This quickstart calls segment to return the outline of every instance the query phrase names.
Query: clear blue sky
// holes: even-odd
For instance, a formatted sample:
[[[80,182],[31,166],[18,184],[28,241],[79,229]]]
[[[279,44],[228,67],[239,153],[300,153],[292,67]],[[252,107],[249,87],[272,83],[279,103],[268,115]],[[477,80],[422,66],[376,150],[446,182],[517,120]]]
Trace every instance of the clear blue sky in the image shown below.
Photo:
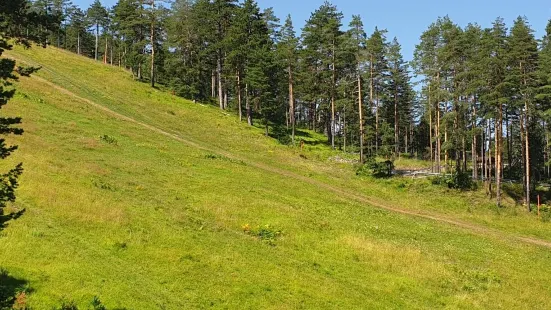
[[[376,25],[381,29],[387,29],[389,41],[396,35],[402,45],[405,59],[410,60],[421,33],[434,21],[440,16],[449,15],[453,21],[463,27],[470,22],[475,22],[484,27],[489,27],[496,17],[503,17],[509,28],[519,15],[527,17],[538,39],[542,37],[548,20],[551,19],[551,0],[405,0],[373,1],[351,0],[331,0],[345,16],[343,23],[346,28],[350,19],[353,14],[359,14],[363,19],[366,31],[370,34]],[[314,10],[323,4],[323,0],[257,0],[261,8],[273,7],[276,13],[283,21],[287,14],[291,14],[297,31],[301,28]],[[72,0],[76,4],[86,9],[94,0]],[[100,0],[105,6],[113,6],[117,0]]]

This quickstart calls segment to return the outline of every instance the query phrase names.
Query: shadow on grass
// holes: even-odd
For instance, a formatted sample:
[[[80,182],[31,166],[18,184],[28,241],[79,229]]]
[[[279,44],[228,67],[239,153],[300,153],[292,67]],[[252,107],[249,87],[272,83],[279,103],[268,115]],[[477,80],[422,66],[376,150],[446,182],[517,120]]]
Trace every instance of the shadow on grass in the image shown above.
[[[517,204],[522,203],[524,196],[522,185],[514,184],[503,184],[502,188],[505,194],[512,198]]]
[[[296,129],[295,130],[295,136],[297,137],[308,138],[312,138],[312,137],[311,133],[301,130],[297,129]]]
[[[22,209],[22,210],[12,213],[6,215],[4,214],[0,214],[0,231],[4,229],[7,225],[7,223],[11,220],[15,220],[21,217],[26,211],[26,209]],[[0,211],[1,213],[1,209]]]
[[[18,306],[24,306],[20,304],[18,305],[16,303],[26,302],[20,296],[20,300],[16,299],[19,294],[21,295],[31,293],[31,289],[30,289],[26,280],[14,278],[5,270],[0,268],[0,309],[11,309]]]

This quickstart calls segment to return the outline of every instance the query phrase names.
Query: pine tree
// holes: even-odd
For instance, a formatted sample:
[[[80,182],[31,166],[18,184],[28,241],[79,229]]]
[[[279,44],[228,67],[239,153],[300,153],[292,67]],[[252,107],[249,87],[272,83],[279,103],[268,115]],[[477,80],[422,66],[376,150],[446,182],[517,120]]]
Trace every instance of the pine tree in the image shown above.
[[[357,84],[356,89],[357,93],[358,111],[359,137],[360,163],[364,164],[365,157],[364,153],[365,149],[364,143],[365,135],[364,102],[362,77],[365,72],[366,62],[367,58],[366,51],[366,42],[367,36],[364,30],[363,23],[359,15],[353,15],[352,20],[349,25],[349,29],[348,34],[353,45],[352,51],[355,59],[355,72]]]
[[[404,151],[407,147],[407,139],[409,126],[411,119],[411,105],[413,98],[413,90],[411,89],[407,63],[403,59],[401,52],[401,47],[397,39],[396,37],[388,46],[387,54],[389,75],[385,86],[386,88],[385,108],[384,115],[387,122],[392,125],[394,137],[393,143],[395,156],[399,156],[400,152],[400,137],[404,137]]]
[[[78,55],[82,54],[82,43],[84,38],[86,34],[86,30],[88,27],[85,13],[81,9],[77,7],[73,7],[70,11],[69,16],[69,21],[67,29],[67,34],[69,34],[68,42],[66,48],[70,49],[73,48]],[[77,40],[75,42],[71,40]]]
[[[113,23],[114,31],[118,33],[122,42],[123,48],[122,56],[123,66],[131,68],[134,75],[140,80],[142,79],[142,67],[146,61],[145,54],[145,49],[148,41],[146,36],[149,30],[145,12],[139,0],[121,0],[113,7]]]
[[[292,132],[292,142],[295,143],[295,129],[296,125],[295,106],[295,93],[294,89],[295,81],[295,74],[298,64],[298,57],[299,41],[296,36],[291,17],[292,16],[288,15],[281,30],[280,39],[277,46],[278,52],[278,56],[282,62],[287,74],[288,80],[288,91],[287,95],[288,101],[288,107],[289,123],[291,124]]]
[[[327,116],[325,122],[326,126],[326,130],[331,146],[335,148],[335,135],[336,95],[337,83],[340,73],[339,71],[343,64],[341,60],[340,49],[344,39],[343,33],[340,29],[343,16],[342,13],[338,12],[336,7],[328,2],[325,2],[322,6],[315,11],[307,22],[303,30],[302,38],[306,63],[310,71],[314,71],[314,82],[317,86],[308,91],[316,92],[319,88],[322,92],[317,95],[311,92],[310,97],[316,101],[323,103],[324,111]]]
[[[375,148],[375,152],[377,152],[380,144],[379,128],[380,124],[380,100],[384,92],[383,88],[388,66],[385,54],[387,47],[386,35],[387,30],[379,30],[376,26],[374,33],[367,39],[367,53],[369,56],[369,72],[368,72],[370,83],[370,93],[369,97],[371,111],[375,116],[375,135],[374,140]]]
[[[496,196],[496,203],[498,207],[501,205],[501,182],[503,169],[502,154],[503,149],[502,140],[503,116],[504,107],[509,101],[509,96],[508,92],[511,86],[507,83],[507,68],[508,46],[506,28],[502,19],[497,19],[482,42],[482,50],[485,56],[482,60],[484,71],[483,75],[486,82],[481,100],[486,109],[489,118],[494,118],[495,138],[495,160]]]
[[[538,53],[537,44],[532,31],[525,18],[519,17],[515,22],[511,30],[510,37],[510,46],[509,63],[510,69],[509,80],[513,87],[515,101],[522,110],[520,123],[521,127],[521,134],[523,137],[525,172],[524,170],[525,192],[525,201],[528,211],[531,211],[530,200],[531,196],[532,178],[531,154],[530,149],[530,128],[534,121],[534,102],[537,83],[537,75]]]
[[[105,24],[105,20],[108,15],[106,8],[101,4],[100,0],[95,0],[92,5],[88,8],[87,12],[87,16],[91,25],[95,28],[95,36],[96,40],[95,43],[94,58],[97,62],[98,58],[99,38],[101,25]]]
[[[27,76],[37,70],[37,68],[28,68],[16,67],[15,61],[4,56],[3,53],[12,48],[9,40],[14,39],[28,47],[30,47],[31,40],[45,45],[47,34],[55,27],[57,19],[42,12],[31,12],[27,1],[23,0],[0,1],[0,108],[6,105],[15,94],[15,90],[13,84],[18,78],[16,71],[22,76]],[[22,164],[20,163],[6,173],[0,174],[0,228],[4,221],[14,218],[14,215],[6,216],[3,214],[5,206],[10,202],[14,202],[16,198],[15,193],[18,186],[18,179],[23,171]],[[4,159],[10,156],[17,148],[17,146],[7,144],[5,137],[9,135],[19,135],[23,134],[23,129],[14,126],[21,124],[21,117],[0,117],[0,135],[4,138],[0,138],[0,158]],[[34,31],[28,33],[23,31],[27,27],[33,27]]]

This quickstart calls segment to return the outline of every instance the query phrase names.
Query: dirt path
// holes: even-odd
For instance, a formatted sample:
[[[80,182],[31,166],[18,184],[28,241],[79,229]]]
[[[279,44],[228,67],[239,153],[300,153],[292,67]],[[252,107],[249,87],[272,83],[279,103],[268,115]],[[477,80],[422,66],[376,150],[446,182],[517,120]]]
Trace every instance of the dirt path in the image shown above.
[[[69,90],[37,76],[33,76],[32,78],[42,83],[46,84],[62,93],[79,100],[118,119],[132,123],[195,148],[225,156],[231,159],[245,162],[250,166],[269,172],[297,180],[335,193],[341,196],[375,207],[400,214],[434,221],[459,227],[477,235],[490,236],[500,239],[506,239],[549,248],[551,249],[551,242],[544,240],[535,238],[518,236],[482,226],[448,218],[440,215],[408,210],[393,206],[390,206],[360,194],[350,192],[317,180],[285,170],[264,164],[252,161],[242,158],[224,150],[206,146],[162,129],[116,112],[104,106],[82,97],[74,93]]]

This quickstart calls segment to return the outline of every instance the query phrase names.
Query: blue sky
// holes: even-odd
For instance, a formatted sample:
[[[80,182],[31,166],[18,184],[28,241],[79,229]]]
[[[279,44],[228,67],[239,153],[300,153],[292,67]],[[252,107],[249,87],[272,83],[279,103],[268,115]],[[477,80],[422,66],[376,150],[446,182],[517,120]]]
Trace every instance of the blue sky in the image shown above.
[[[519,15],[527,17],[538,39],[542,37],[548,20],[551,19],[551,0],[406,0],[372,1],[350,0],[331,0],[345,16],[343,24],[346,28],[350,19],[353,14],[360,14],[369,35],[377,25],[380,29],[387,29],[389,41],[396,36],[402,45],[405,60],[410,60],[421,33],[434,21],[440,16],[449,15],[452,20],[461,26],[465,26],[470,22],[475,22],[484,27],[489,27],[496,17],[503,17],[509,28]],[[301,28],[314,10],[323,4],[323,0],[257,0],[261,8],[273,7],[277,15],[283,20],[290,13],[297,29]],[[89,6],[94,0],[73,0],[75,4],[85,8]],[[115,4],[117,0],[101,0],[104,5],[111,6]]]

